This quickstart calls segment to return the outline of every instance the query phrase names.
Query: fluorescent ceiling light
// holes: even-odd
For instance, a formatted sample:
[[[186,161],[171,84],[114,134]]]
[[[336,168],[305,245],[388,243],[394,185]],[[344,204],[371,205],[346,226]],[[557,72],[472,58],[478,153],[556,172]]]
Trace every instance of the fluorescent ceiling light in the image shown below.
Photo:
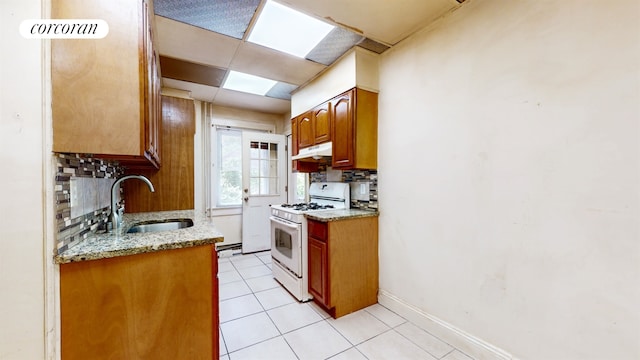
[[[329,24],[289,8],[273,1],[269,0],[265,5],[254,26],[247,41],[303,58],[335,27]]]
[[[264,95],[277,83],[276,81],[249,74],[234,71],[230,71],[224,84],[222,87],[226,89],[234,90],[244,92],[260,95]]]

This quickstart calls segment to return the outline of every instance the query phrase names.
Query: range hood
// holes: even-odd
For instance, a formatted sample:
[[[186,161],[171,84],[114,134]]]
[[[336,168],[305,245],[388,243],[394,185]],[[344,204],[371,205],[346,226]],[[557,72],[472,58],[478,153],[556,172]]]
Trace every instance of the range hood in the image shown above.
[[[308,147],[300,149],[298,155],[293,156],[292,160],[308,159],[311,158],[315,160],[318,160],[324,157],[328,157],[332,156],[332,142],[326,142],[321,144]]]

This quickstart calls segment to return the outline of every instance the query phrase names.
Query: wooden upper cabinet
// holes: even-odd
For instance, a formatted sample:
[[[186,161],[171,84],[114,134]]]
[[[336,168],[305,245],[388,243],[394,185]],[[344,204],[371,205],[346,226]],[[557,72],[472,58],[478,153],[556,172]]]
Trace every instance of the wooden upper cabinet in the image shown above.
[[[331,141],[331,115],[330,113],[331,103],[327,102],[319,106],[313,110],[313,123],[312,121],[313,128],[314,140],[314,144],[318,144],[326,142]]]
[[[152,2],[147,0],[53,0],[51,4],[51,18],[104,19],[109,25],[109,33],[105,38],[92,40],[80,39],[51,40],[52,65],[53,152],[93,154],[119,160],[124,163],[160,167],[160,99],[160,75],[159,64],[153,42],[153,13]]]
[[[293,118],[292,120],[291,118],[291,124],[292,144],[291,155],[294,156],[298,154],[299,150],[298,143],[297,118]]]
[[[354,88],[292,119],[292,141],[294,149],[293,155],[297,154],[300,149],[330,141],[332,142],[332,167],[340,170],[357,169],[377,169],[377,137],[378,97],[376,93],[357,88]],[[316,171],[318,167],[316,162],[314,167],[301,168],[301,164],[312,164],[312,161],[298,161],[293,162],[293,169],[299,171]]]
[[[354,121],[353,108],[353,98],[351,92],[338,97],[333,100],[333,133],[332,166],[345,168],[354,166],[354,142],[353,125]]]
[[[318,171],[319,167],[317,162],[305,162],[298,160],[292,160],[292,170],[295,172],[313,172]],[[297,155],[299,151],[298,128],[298,121],[299,117],[291,119],[292,146],[291,153],[292,157],[293,156]]]
[[[298,144],[298,149],[308,147],[314,145],[314,138],[313,115],[313,111],[308,111],[297,118]]]
[[[332,123],[330,110],[331,106],[330,102],[326,102],[309,111],[308,111],[293,119],[296,123],[292,125],[292,133],[295,126],[296,135],[293,139],[297,139],[296,145],[298,150],[318,144],[331,141],[331,133]]]
[[[362,89],[354,88],[338,96],[331,100],[332,134],[332,167],[340,169],[377,169],[377,94]]]

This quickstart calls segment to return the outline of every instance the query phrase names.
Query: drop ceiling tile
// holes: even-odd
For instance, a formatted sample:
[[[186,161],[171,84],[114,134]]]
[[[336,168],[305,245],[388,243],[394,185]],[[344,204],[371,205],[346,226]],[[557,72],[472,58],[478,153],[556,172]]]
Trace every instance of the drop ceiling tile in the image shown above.
[[[376,53],[380,54],[389,49],[390,47],[374,40],[368,38],[364,38],[361,42],[358,43],[358,46]]]
[[[198,100],[209,102],[213,102],[215,97],[219,90],[219,88],[184,81],[166,78],[163,78],[163,87],[176,89],[180,90],[189,91],[192,98]]]
[[[157,33],[157,46],[160,54],[169,57],[182,59],[198,63],[211,65],[222,68],[228,68],[236,52],[242,41],[226,36],[209,31],[160,16],[155,16],[155,20]]]
[[[221,69],[216,67],[199,64],[194,63],[178,59],[160,56],[160,64],[163,77],[197,83],[214,87],[221,87],[223,81],[227,72],[225,69]]]
[[[391,1],[347,0],[288,0],[289,4],[298,10],[315,16],[319,18],[325,18],[354,29],[365,36],[390,45],[394,45],[408,36],[432,22],[444,14],[461,5],[455,0],[411,0]]]
[[[242,39],[257,8],[261,0],[154,0],[154,7],[155,14],[159,15],[185,23],[232,37],[238,39]]]
[[[363,39],[363,37],[351,31],[338,27],[336,27],[305,57],[309,60],[328,66]]]
[[[275,86],[267,92],[266,96],[286,100],[291,100],[291,94],[298,86],[281,82],[277,82]]]
[[[241,44],[233,61],[229,69],[252,74],[274,80],[296,85],[301,85],[325,69],[326,66],[315,62],[276,51],[256,44],[246,42]]]
[[[266,113],[279,114],[284,114],[290,112],[290,101],[268,97],[244,93],[220,88],[215,97],[214,102],[217,105],[235,108],[252,110]]]

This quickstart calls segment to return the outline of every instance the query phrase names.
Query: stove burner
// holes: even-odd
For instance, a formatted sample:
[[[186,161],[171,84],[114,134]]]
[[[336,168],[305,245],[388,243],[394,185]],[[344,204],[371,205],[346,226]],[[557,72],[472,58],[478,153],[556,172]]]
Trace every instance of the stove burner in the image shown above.
[[[305,203],[289,204],[282,204],[281,206],[285,208],[290,208],[294,210],[301,211],[317,210],[326,209],[331,209],[335,207],[332,205],[321,205],[317,203],[313,202],[309,203]]]

